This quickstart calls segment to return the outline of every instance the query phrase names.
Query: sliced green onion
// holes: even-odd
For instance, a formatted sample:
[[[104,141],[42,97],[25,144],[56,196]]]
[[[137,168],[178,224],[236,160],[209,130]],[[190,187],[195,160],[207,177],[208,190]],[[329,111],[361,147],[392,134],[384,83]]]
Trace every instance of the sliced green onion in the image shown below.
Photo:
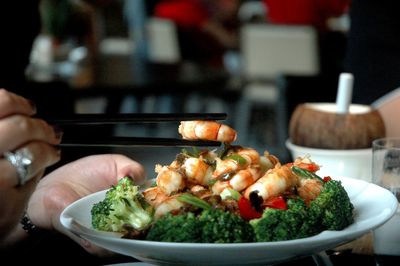
[[[229,197],[237,201],[239,200],[239,199],[242,195],[237,191],[231,188],[225,188],[221,193],[220,195],[223,200]]]
[[[177,197],[178,200],[192,205],[199,208],[206,209],[210,209],[211,207],[207,202],[193,195],[188,193],[185,193]]]
[[[292,166],[292,171],[297,175],[304,178],[317,179],[322,182],[323,182],[323,179],[314,173],[309,171],[296,166]]]
[[[223,158],[228,152],[232,147],[230,144],[225,143],[224,142],[223,147],[218,154],[219,159],[220,158]]]
[[[230,159],[234,160],[241,166],[245,166],[247,164],[247,160],[243,157],[237,154],[232,154],[230,155],[225,157],[225,159]]]
[[[185,149],[182,149],[181,153],[182,151],[182,153],[191,157],[193,157],[198,158],[200,154],[200,150],[196,147],[192,147],[192,151],[189,151]]]

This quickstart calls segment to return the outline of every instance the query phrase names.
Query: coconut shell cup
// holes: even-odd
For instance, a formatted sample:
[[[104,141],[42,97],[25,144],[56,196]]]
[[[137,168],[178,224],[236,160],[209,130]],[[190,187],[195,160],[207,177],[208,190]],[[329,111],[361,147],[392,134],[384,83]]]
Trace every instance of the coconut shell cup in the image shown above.
[[[333,103],[305,103],[297,106],[292,115],[289,124],[289,138],[293,144],[306,147],[324,149],[359,149],[370,148],[374,139],[380,138],[385,136],[385,127],[384,122],[379,112],[366,105],[351,104],[347,114],[340,114],[336,113],[336,105]]]

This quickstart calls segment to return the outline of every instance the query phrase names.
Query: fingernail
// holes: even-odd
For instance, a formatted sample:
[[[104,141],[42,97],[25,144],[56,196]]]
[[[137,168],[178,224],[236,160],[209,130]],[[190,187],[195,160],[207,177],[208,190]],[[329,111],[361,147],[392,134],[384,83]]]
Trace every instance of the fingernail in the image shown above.
[[[31,100],[27,99],[28,102],[33,110],[36,112],[36,104]]]
[[[62,129],[59,127],[55,125],[51,126],[53,127],[53,129],[55,136],[58,140],[61,140],[63,133]]]

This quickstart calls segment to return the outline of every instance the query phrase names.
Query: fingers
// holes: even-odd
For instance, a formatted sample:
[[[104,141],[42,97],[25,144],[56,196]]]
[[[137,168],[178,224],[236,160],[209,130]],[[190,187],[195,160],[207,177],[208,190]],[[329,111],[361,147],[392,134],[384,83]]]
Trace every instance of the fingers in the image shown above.
[[[120,178],[127,176],[129,176],[133,178],[136,182],[140,183],[145,179],[146,175],[145,171],[143,166],[137,162],[125,156],[121,155],[113,155],[115,161],[119,167],[117,167],[117,176]]]
[[[60,159],[60,154],[59,150],[52,146],[46,143],[38,141],[33,141],[19,148],[14,154],[20,151],[24,151],[27,157],[30,157],[30,163],[26,167],[26,171],[24,174],[27,182],[28,181],[39,174],[44,171],[45,168],[59,161]],[[13,187],[21,183],[21,172],[18,171],[17,167],[10,162],[10,161],[3,157],[0,160],[0,170],[1,174],[0,183],[0,189]]]
[[[0,153],[2,154],[7,151],[10,151],[22,145],[27,142],[34,140],[42,141],[51,144],[55,145],[60,143],[62,134],[58,128],[53,127],[48,124],[43,120],[22,115],[14,115],[6,117],[0,120],[0,143],[2,143],[0,149]]]
[[[102,154],[104,155],[96,155],[88,156],[64,165],[56,169],[41,179],[35,191],[30,199],[28,207],[28,213],[33,223],[42,228],[53,229],[57,227],[58,231],[61,227],[59,217],[62,211],[71,203],[83,197],[101,190],[108,189],[113,185],[117,184],[119,179],[126,175],[130,175],[136,180],[140,180],[144,178],[144,170],[141,165],[126,156],[120,155]]]
[[[0,141],[1,145],[0,150],[0,155],[7,151],[11,151],[31,141],[36,140],[42,141],[51,144],[59,144],[61,140],[61,131],[47,124],[44,120],[30,117],[31,115],[35,114],[35,108],[30,101],[20,96],[0,88]]]
[[[25,185],[21,187],[8,189],[0,189],[0,197],[3,199],[2,204],[0,204],[0,238],[10,234],[18,223],[26,207],[29,198],[33,192],[41,176],[36,177],[32,178],[32,180]],[[1,248],[1,240],[0,242],[0,250]]]
[[[21,114],[30,116],[36,113],[36,110],[32,102],[20,96],[8,91],[4,89],[0,89],[0,118],[5,117],[12,114]]]

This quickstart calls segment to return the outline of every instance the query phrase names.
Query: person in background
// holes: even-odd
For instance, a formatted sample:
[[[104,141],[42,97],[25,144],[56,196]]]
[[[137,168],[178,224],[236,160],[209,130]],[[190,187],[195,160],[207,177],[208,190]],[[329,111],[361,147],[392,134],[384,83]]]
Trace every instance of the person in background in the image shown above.
[[[378,110],[381,115],[385,125],[386,133],[386,137],[400,137],[400,123],[398,123],[398,119],[400,115],[400,87],[399,87],[378,98],[370,105],[374,108]]]
[[[53,44],[54,56],[66,56],[62,54],[63,53],[61,45],[82,46],[86,48],[88,52],[88,56],[90,60],[94,60],[97,55],[98,40],[99,38],[96,23],[96,16],[93,4],[88,0],[40,0],[39,11],[40,9],[42,25],[41,28],[42,34],[47,35],[52,38]],[[57,55],[58,50],[61,50],[61,55]]]
[[[97,260],[98,257],[109,255],[109,253],[65,231],[61,226],[59,220],[60,214],[65,207],[76,200],[91,193],[108,188],[124,176],[129,175],[140,181],[144,176],[143,167],[138,163],[122,155],[112,154],[89,155],[79,159],[61,164],[63,156],[57,146],[61,141],[63,133],[59,128],[50,125],[39,116],[38,108],[49,108],[49,101],[55,102],[60,108],[65,100],[62,96],[50,97],[28,87],[24,71],[29,61],[29,55],[34,40],[41,28],[38,0],[27,1],[22,8],[21,3],[14,1],[0,3],[0,33],[2,37],[0,44],[0,154],[0,257],[6,261],[11,261],[16,264],[21,263],[36,263],[47,264],[50,257],[62,258],[62,264],[71,264],[77,261],[84,264],[105,264],[107,260]],[[25,23],[10,24],[10,15],[18,14],[18,18],[24,18]],[[66,255],[65,251],[71,252],[72,256]],[[57,87],[52,87],[58,94]],[[31,96],[28,101],[26,95]]]
[[[311,26],[315,28],[318,34],[321,74],[337,75],[343,71],[343,62],[345,54],[346,44],[346,37],[345,33],[331,30],[328,25],[329,19],[342,16],[348,12],[349,5],[351,0],[262,0],[266,7],[267,13],[267,21],[272,24],[291,25],[300,25]]]
[[[222,56],[225,51],[229,49],[236,49],[238,46],[238,39],[237,14],[240,3],[238,0],[219,0],[215,1],[201,0],[162,0],[155,5],[154,12],[155,17],[170,19],[175,22],[178,30],[178,36],[182,57],[187,60],[214,65],[222,65]]]
[[[353,100],[356,103],[369,104],[386,94],[400,86],[400,50],[398,37],[400,34],[400,19],[398,13],[400,6],[400,2],[388,0],[379,1],[367,0],[353,0],[350,7],[350,17],[351,23],[348,35],[348,43],[345,60],[345,65],[346,71],[354,74]]]
[[[350,1],[351,0],[262,0],[267,9],[267,20],[271,23],[294,25],[311,25],[322,31],[328,30],[328,20],[333,17],[338,17],[342,15],[347,11]]]

